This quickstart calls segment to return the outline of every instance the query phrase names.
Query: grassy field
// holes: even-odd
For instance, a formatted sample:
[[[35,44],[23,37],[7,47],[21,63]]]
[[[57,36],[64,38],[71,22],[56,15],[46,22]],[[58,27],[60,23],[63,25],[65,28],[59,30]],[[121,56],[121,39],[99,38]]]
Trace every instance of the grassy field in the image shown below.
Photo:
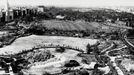
[[[84,31],[88,30],[103,31],[111,32],[113,30],[118,29],[114,27],[105,26],[107,25],[101,23],[95,22],[86,22],[82,20],[70,21],[65,21],[61,20],[63,21],[57,20],[44,20],[40,22],[42,23],[40,24],[42,24],[49,29],[53,29],[53,28],[61,30],[84,30]]]
[[[5,53],[10,54],[18,53],[19,51],[31,49],[34,47],[47,45],[51,45],[49,44],[64,46],[62,45],[66,46],[70,46],[74,48],[77,48],[75,47],[82,49],[82,50],[86,50],[86,46],[88,43],[92,45],[96,43],[98,41],[95,39],[90,39],[78,38],[70,37],[54,36],[45,36],[31,35],[32,36],[23,37],[16,39],[11,45],[3,47],[4,48],[0,48],[0,52],[1,50],[0,54],[7,54]]]
[[[14,41],[11,45],[3,47],[4,48],[0,48],[0,54],[12,54],[17,53],[23,50],[33,49],[32,48],[41,45],[39,46],[48,45],[52,43],[55,45],[61,45],[61,47],[64,43],[65,46],[77,47],[80,48],[84,50],[86,50],[86,46],[88,43],[92,45],[96,43],[98,41],[95,39],[91,39],[77,38],[71,37],[55,36],[45,36],[33,35],[29,35],[31,36],[21,37],[19,38]],[[51,52],[55,57],[47,60],[46,62],[37,62],[33,64],[36,66],[32,66],[30,69],[26,70],[22,70],[27,74],[34,74],[41,75],[46,71],[50,73],[60,73],[62,69],[61,70],[61,66],[64,66],[65,62],[68,62],[70,60],[75,60],[79,62],[80,63],[82,63],[82,57],[78,57],[77,54],[81,52],[77,51],[71,50],[70,49],[66,49],[64,53],[60,53],[55,51],[55,48],[47,48],[43,49],[43,48],[38,50],[40,50],[40,51],[44,50],[44,51],[46,50]],[[34,50],[32,54],[35,53]],[[46,64],[43,63],[48,63]],[[37,52],[36,54],[38,54]],[[30,56],[29,54],[28,56]],[[33,54],[32,56],[34,56]]]

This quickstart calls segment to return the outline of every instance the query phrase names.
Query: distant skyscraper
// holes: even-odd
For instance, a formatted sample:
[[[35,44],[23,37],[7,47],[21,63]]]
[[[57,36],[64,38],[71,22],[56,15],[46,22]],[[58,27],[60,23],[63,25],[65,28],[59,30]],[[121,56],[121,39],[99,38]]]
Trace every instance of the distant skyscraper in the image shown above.
[[[14,14],[13,16],[13,11],[10,7],[8,0],[6,0],[6,1],[5,5],[6,3],[5,7],[5,21],[7,22],[13,20]]]
[[[9,21],[10,17],[9,16],[9,8],[10,10],[8,0],[6,0],[5,11],[6,12],[5,19],[7,21]]]
[[[8,0],[6,0],[5,9],[7,12],[9,9],[9,4]]]

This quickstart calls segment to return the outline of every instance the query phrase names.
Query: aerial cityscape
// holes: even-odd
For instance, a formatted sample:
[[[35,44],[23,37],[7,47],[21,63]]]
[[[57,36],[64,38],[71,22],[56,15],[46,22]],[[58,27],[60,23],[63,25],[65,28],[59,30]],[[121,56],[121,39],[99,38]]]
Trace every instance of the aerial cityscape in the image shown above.
[[[106,2],[103,0],[98,1],[92,2],[92,0],[74,0],[76,1],[69,0],[64,2],[63,0],[59,0],[51,2],[52,0],[48,1],[44,0],[36,0],[32,2],[27,0],[18,0],[18,4],[16,0],[4,0],[5,2],[0,1],[0,60],[0,75],[134,75],[134,8],[132,0],[127,1],[123,0],[115,1],[116,0]],[[103,1],[105,4],[98,3]],[[87,2],[92,5],[90,7]],[[130,3],[130,6],[127,4]]]

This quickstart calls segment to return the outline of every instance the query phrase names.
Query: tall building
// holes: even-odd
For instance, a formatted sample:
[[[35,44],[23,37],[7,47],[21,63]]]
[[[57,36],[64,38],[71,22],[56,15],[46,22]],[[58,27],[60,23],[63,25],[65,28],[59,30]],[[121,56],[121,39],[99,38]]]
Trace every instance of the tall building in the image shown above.
[[[6,14],[5,17],[6,20],[4,21],[9,21],[9,8],[10,10],[8,0],[6,0],[5,11]]]
[[[2,16],[2,8],[0,11],[0,19]]]
[[[6,22],[13,20],[13,10],[11,9],[10,8],[8,0],[6,0],[5,11],[5,21],[8,21]]]
[[[2,11],[0,11],[0,21],[1,23],[2,15]]]

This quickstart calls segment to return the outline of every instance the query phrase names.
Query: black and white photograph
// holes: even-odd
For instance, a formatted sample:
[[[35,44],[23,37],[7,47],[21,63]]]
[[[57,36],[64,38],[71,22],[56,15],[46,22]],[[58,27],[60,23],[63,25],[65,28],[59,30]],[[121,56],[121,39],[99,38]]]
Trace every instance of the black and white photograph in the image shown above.
[[[0,0],[0,75],[134,75],[134,0]]]

